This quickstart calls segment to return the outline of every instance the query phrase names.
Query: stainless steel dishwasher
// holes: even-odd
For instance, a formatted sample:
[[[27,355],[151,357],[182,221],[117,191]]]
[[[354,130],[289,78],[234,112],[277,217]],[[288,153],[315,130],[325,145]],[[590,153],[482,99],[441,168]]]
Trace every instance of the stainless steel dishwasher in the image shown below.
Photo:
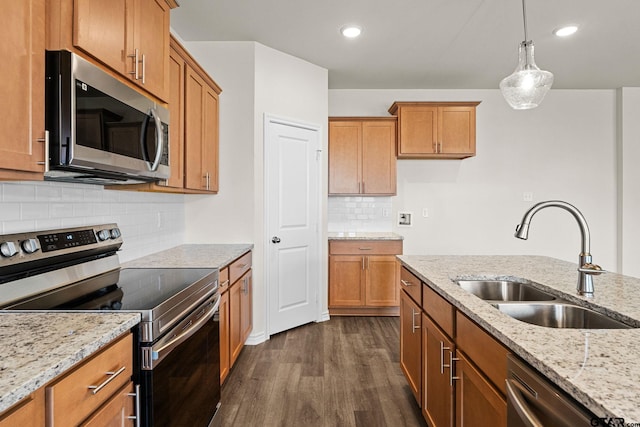
[[[507,388],[507,426],[512,427],[569,427],[592,426],[600,425],[598,418],[587,410],[533,369],[510,354],[508,360],[508,373],[506,382]]]

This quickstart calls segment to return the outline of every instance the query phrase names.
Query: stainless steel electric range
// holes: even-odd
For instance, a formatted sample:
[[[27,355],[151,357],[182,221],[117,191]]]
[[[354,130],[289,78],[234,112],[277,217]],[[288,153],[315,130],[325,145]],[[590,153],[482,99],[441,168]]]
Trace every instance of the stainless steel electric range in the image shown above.
[[[216,413],[220,405],[219,360],[219,322],[217,313],[220,301],[218,289],[218,270],[179,268],[132,269],[121,268],[117,253],[124,240],[116,223],[101,225],[5,235],[0,237],[0,310],[51,310],[74,311],[115,310],[141,313],[142,321],[134,331],[134,382],[140,386],[139,400],[141,413],[136,415],[135,426],[205,427],[216,424]]]

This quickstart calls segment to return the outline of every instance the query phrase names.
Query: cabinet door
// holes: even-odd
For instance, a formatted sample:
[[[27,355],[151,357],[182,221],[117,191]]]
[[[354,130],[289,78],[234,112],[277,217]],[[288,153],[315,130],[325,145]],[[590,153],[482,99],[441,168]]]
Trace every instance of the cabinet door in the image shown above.
[[[436,153],[438,140],[438,108],[435,106],[401,106],[398,111],[399,123],[399,135],[398,156],[406,155],[410,157],[413,155],[420,155]]]
[[[361,154],[362,126],[360,122],[354,121],[338,121],[329,123],[329,194],[359,194],[361,190]]]
[[[398,306],[399,302],[399,284],[400,268],[395,256],[372,256],[366,257],[365,303],[368,306]]]
[[[220,383],[222,384],[225,380],[229,372],[230,366],[230,324],[229,320],[230,308],[229,291],[222,293],[220,303],[218,317],[219,315],[219,326],[220,330],[219,334],[220,348]]]
[[[241,295],[241,331],[242,341],[244,344],[249,336],[252,329],[252,272],[250,269],[243,277],[241,280],[242,284]]]
[[[0,114],[3,119],[0,129],[0,178],[21,179],[42,179],[44,155],[44,59],[45,37],[44,19],[45,9],[44,0],[24,0],[18,1],[4,2],[0,19],[0,32],[2,39],[0,50],[4,64],[2,68],[0,82]],[[14,171],[28,172],[26,174]]]
[[[229,290],[229,332],[230,354],[230,367],[234,364],[241,351],[243,346],[241,326],[242,322],[241,312],[242,298],[242,282],[239,280],[232,285]]]
[[[362,283],[364,279],[365,257],[361,256],[339,255],[341,256],[329,256],[330,269],[329,284],[329,307],[335,307],[346,306],[355,307],[364,305],[364,295]]]
[[[171,48],[169,64],[170,86],[169,106],[171,119],[170,134],[169,157],[171,172],[167,184],[169,187],[184,188],[184,112],[185,88],[184,84],[185,74],[185,63],[179,54],[175,49]]]
[[[11,409],[1,415],[0,416],[0,427],[10,427],[21,426],[25,427],[32,426],[39,426],[44,425],[44,410],[45,406],[44,397],[44,390],[40,388],[17,404]]]
[[[139,416],[135,412],[135,396],[131,395],[135,393],[134,384],[130,382],[127,386],[124,387],[112,396],[113,397],[79,426],[84,427],[118,427],[130,425],[134,425],[134,423],[129,417]]]
[[[438,108],[438,135],[440,146],[439,153],[444,154],[475,154],[476,150],[475,143],[475,129],[476,125],[475,118],[475,107],[467,106],[444,106]]]
[[[133,46],[128,48],[128,54],[133,54],[136,48],[139,52],[140,79],[134,80],[151,93],[161,99],[166,100],[168,91],[169,41],[170,34],[169,27],[169,7],[165,0],[132,0],[134,5],[133,40]]]
[[[422,408],[423,414],[429,425],[433,427],[452,427],[454,422],[454,389],[451,378],[451,358],[455,351],[455,347],[453,343],[428,316],[422,313],[423,349],[423,371]]]
[[[218,95],[211,87],[206,86],[204,96],[204,111],[202,161],[202,168],[205,178],[205,186],[207,191],[218,192],[218,166],[219,162],[218,149],[219,143],[218,139],[219,131]]]
[[[127,21],[131,14],[127,15],[127,7],[129,0],[114,0],[106,1],[84,0],[74,0],[73,17],[73,42],[74,46],[84,51],[121,74],[128,75],[127,72],[134,70],[134,62],[132,58],[127,58],[128,54],[133,52],[127,52]]]
[[[218,176],[217,172],[218,160],[218,94],[187,64],[186,71],[185,126],[185,188],[216,192],[218,187]]]
[[[396,195],[396,125],[394,121],[374,121],[368,122],[364,121],[362,125],[362,187],[361,192],[365,194],[380,195]]]
[[[493,427],[507,426],[507,406],[505,398],[492,386],[482,374],[473,367],[462,352],[457,352],[458,361],[455,362],[455,373],[458,378],[456,384],[456,426]]]
[[[421,395],[422,389],[422,353],[421,310],[419,306],[403,291],[400,296],[400,364],[403,371],[416,400],[421,407],[422,401]]]

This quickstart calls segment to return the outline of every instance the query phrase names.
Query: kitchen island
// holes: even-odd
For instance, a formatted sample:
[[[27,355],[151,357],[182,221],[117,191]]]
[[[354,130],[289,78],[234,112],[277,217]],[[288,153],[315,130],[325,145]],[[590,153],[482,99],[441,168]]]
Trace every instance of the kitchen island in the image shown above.
[[[640,283],[639,279],[608,272],[595,278],[595,297],[590,299],[576,295],[577,268],[575,264],[542,256],[415,256],[403,255],[398,257],[403,265],[457,309],[474,321],[511,351],[532,365],[550,380],[599,417],[619,417],[630,423],[640,422],[640,369],[635,362],[640,351]],[[559,329],[537,326],[514,319],[456,285],[453,279],[523,279],[537,284],[539,288],[576,304],[588,307],[622,321],[636,328],[607,330]]]
[[[67,370],[95,353],[121,335],[127,332],[141,321],[138,313],[70,313],[58,312],[54,313],[34,312],[0,312],[0,413]]]

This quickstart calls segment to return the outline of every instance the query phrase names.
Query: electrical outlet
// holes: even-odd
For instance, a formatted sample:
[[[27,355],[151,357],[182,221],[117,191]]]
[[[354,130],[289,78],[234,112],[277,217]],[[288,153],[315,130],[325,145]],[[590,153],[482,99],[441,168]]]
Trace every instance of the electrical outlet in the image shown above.
[[[429,212],[428,208],[423,208],[422,212],[422,216],[425,218],[429,217]]]
[[[382,216],[386,218],[388,218],[390,215],[390,209],[388,208],[383,208],[382,211]]]
[[[414,215],[410,212],[398,212],[398,226],[404,226],[408,227],[412,226],[412,215]]]
[[[533,201],[533,193],[531,192],[523,192],[523,201],[524,201],[528,202]]]

